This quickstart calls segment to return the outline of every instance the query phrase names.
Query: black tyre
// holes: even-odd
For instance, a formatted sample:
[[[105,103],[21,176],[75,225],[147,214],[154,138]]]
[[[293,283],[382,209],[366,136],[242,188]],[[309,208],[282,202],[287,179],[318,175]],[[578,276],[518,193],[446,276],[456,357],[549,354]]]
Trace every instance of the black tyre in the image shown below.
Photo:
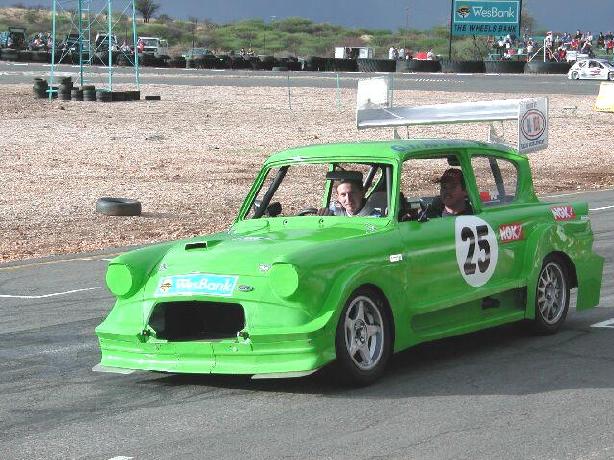
[[[527,63],[525,67],[525,73],[548,74],[567,74],[572,64],[565,62],[549,62],[533,61]]]
[[[410,72],[441,72],[441,65],[439,61],[429,60],[422,60],[412,59],[407,62],[407,67]]]
[[[112,94],[110,91],[102,90],[96,90],[96,100],[99,102],[111,102],[112,100]]]
[[[277,67],[272,67],[271,71],[287,72],[289,70],[288,67],[282,66],[275,66]]]
[[[30,62],[33,60],[32,57],[32,51],[29,51],[25,50],[23,51],[19,51],[18,57],[18,61],[23,62]]]
[[[521,61],[485,61],[485,71],[488,73],[524,73],[524,69],[526,63]]]
[[[567,265],[559,257],[549,256],[544,259],[538,278],[535,299],[535,318],[531,323],[533,331],[539,334],[553,334],[557,332],[565,321],[568,312],[570,296],[570,292],[569,279]]]
[[[357,61],[357,65],[358,71],[363,72],[396,72],[396,60],[380,59],[368,59],[358,58]]]
[[[339,72],[356,72],[358,69],[357,63],[355,59],[344,59],[336,58],[333,62],[333,67],[334,71]]]
[[[71,92],[71,100],[74,101],[83,101],[83,91],[79,89],[75,89],[73,88]]]
[[[441,63],[442,72],[447,73],[485,73],[485,66],[483,61],[465,61],[443,60]]]
[[[49,54],[45,51],[33,51],[32,54],[32,62],[47,62],[49,58]]]
[[[159,101],[161,100],[161,96],[159,95],[148,95],[150,96],[145,96],[145,100],[148,101]]]
[[[381,376],[392,353],[393,345],[392,324],[383,298],[374,290],[367,288],[359,288],[351,295],[342,311],[336,330],[336,364],[339,377],[347,383],[358,385],[366,385],[372,383]]]
[[[141,214],[141,203],[136,200],[124,198],[102,197],[96,201],[96,211],[102,214],[112,216],[137,216]]]
[[[571,79],[576,80],[580,79],[579,78],[579,72],[575,71],[574,70],[571,74]]]
[[[1,60],[10,61],[17,61],[19,57],[19,52],[18,50],[10,49],[5,48],[0,50],[0,58]]]
[[[614,80],[614,72],[609,72],[608,75],[608,80],[610,81]]]

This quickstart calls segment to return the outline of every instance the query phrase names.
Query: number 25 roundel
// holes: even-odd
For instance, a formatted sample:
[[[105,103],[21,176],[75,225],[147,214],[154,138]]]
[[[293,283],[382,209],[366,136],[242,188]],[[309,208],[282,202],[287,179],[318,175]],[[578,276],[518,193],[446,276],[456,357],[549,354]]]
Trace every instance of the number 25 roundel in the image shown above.
[[[498,248],[497,237],[490,225],[486,221],[475,216],[458,216],[455,221],[455,235],[456,257],[459,269],[462,276],[469,285],[475,287],[480,287],[487,283],[493,274],[497,265],[498,255]]]

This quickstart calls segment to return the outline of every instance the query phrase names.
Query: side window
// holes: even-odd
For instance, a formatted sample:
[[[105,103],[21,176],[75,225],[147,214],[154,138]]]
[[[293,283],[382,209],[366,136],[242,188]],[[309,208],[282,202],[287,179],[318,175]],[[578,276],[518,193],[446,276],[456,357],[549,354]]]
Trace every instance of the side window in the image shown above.
[[[403,165],[401,176],[401,196],[399,214],[399,221],[428,219],[432,218],[463,214],[472,214],[472,206],[468,199],[465,181],[456,155],[449,155],[425,159],[408,159]]]
[[[474,156],[471,161],[475,176],[480,199],[483,206],[496,206],[506,204],[512,202],[516,199],[517,191],[517,170],[515,166],[512,162],[498,158],[481,156]]]

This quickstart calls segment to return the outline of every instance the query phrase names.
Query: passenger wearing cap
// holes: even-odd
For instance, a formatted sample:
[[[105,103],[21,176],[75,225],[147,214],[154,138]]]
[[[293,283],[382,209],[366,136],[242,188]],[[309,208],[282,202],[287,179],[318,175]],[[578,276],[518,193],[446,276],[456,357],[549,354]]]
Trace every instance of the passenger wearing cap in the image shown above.
[[[436,213],[440,216],[444,217],[446,216],[472,214],[473,211],[469,202],[463,175],[461,169],[450,168],[443,173],[439,181],[440,187],[441,209]]]
[[[430,218],[451,216],[473,214],[473,210],[469,201],[463,176],[462,171],[455,168],[450,168],[443,173],[440,179],[436,181],[440,183],[440,196],[436,198],[421,209],[416,211],[412,210],[402,209],[400,221],[412,220],[426,221]]]
[[[336,187],[337,198],[336,202],[331,202],[330,208],[323,208],[319,209],[317,214],[321,216],[344,216],[381,217],[382,214],[380,210],[365,206],[366,202],[364,189],[361,182],[353,180],[342,180]]]

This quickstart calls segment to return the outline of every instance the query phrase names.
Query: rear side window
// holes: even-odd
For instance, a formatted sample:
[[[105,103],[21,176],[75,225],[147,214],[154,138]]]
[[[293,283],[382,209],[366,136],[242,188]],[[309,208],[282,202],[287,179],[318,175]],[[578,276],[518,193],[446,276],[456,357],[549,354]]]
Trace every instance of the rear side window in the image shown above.
[[[510,161],[494,157],[478,156],[474,156],[471,161],[475,176],[480,199],[482,206],[498,206],[513,202],[517,197],[517,170],[514,164]]]

